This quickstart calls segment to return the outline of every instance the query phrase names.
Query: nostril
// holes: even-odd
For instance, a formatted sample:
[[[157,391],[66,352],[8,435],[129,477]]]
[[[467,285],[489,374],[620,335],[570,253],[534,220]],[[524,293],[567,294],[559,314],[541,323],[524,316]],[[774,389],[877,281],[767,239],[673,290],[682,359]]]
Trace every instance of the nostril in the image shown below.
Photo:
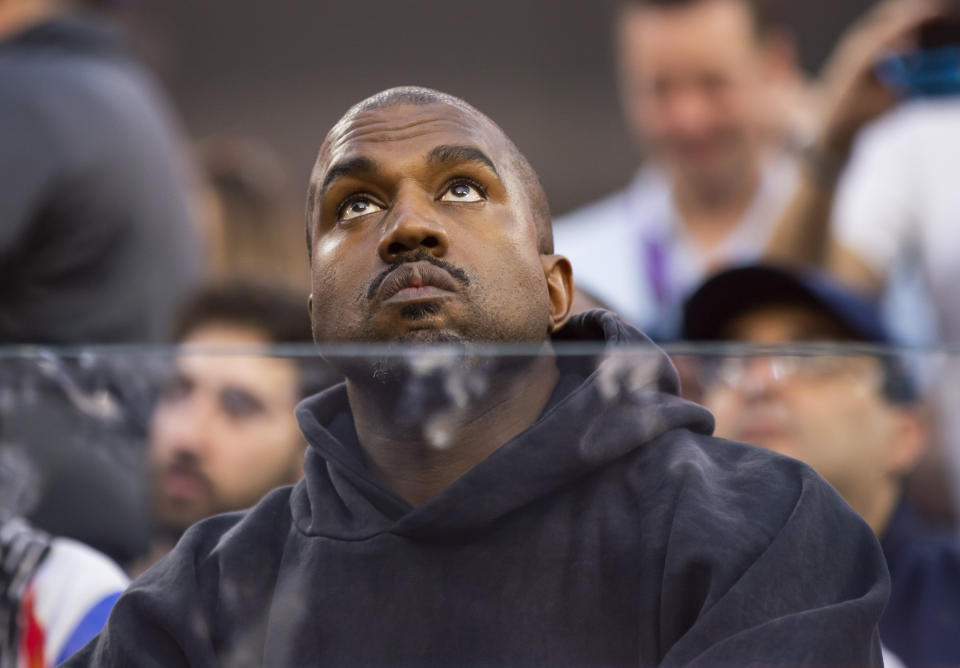
[[[391,255],[397,255],[405,252],[408,250],[407,246],[399,242],[394,242],[389,245],[387,249],[387,253]]]
[[[439,245],[439,242],[437,238],[433,236],[429,236],[422,240],[421,245],[428,248],[433,248]]]

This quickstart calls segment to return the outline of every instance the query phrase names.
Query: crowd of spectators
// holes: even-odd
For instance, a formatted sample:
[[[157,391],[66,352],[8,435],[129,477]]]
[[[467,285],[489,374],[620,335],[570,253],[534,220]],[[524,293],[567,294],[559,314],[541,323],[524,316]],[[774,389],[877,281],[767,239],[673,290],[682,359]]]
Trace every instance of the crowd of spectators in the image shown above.
[[[73,0],[0,0],[0,410],[0,665],[52,666],[76,654],[73,665],[298,665],[309,660],[343,664],[617,664],[629,656],[645,665],[877,665],[960,666],[960,358],[949,357],[935,378],[898,346],[958,351],[960,313],[952,251],[960,246],[960,189],[953,164],[960,152],[960,8],[945,0],[884,0],[845,31],[818,77],[802,71],[790,25],[774,0],[621,0],[612,19],[617,86],[641,165],[626,188],[553,220],[534,168],[497,125],[458,98],[418,87],[388,90],[354,106],[328,134],[311,177],[304,244],[302,216],[285,197],[287,175],[268,144],[227,133],[189,140],[154,78],[100,11],[114,3]],[[611,364],[563,356],[468,364],[366,357],[329,348],[326,360],[307,344],[461,344],[466,342],[647,347],[650,341],[687,350],[670,361],[638,354],[625,396],[608,397]],[[439,327],[450,294],[464,301]],[[448,210],[475,224],[451,230]]]

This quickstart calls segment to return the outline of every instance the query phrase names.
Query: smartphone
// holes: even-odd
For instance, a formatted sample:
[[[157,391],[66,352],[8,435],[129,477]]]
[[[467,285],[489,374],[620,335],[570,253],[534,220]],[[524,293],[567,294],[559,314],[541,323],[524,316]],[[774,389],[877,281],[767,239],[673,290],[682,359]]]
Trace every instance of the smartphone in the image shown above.
[[[922,98],[960,96],[960,13],[954,12],[947,16],[934,19],[923,24],[918,31],[917,48],[912,51],[885,56],[876,63],[875,71],[880,81],[899,96],[906,98]]]

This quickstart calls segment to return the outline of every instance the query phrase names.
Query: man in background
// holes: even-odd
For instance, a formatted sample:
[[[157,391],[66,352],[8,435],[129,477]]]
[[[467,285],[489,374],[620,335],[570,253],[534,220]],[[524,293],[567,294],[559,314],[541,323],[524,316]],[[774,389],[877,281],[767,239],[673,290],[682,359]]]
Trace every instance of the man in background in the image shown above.
[[[300,400],[333,382],[333,374],[320,360],[278,356],[269,346],[312,342],[310,324],[303,297],[285,288],[239,280],[215,285],[196,294],[185,306],[176,322],[175,340],[184,346],[174,362],[173,372],[165,384],[151,421],[148,446],[149,484],[156,533],[148,559],[132,570],[141,570],[167,552],[190,525],[211,515],[250,507],[274,487],[295,483],[302,475],[305,444],[294,417],[294,407]]]
[[[557,250],[569,256],[576,269],[577,286],[656,337],[671,337],[677,332],[681,299],[711,270],[758,256],[793,188],[794,167],[784,148],[789,121],[786,109],[799,109],[799,104],[783,104],[782,97],[802,88],[791,43],[769,4],[760,0],[625,0],[617,13],[616,44],[621,96],[628,127],[648,159],[627,188],[556,221]]]
[[[702,360],[703,402],[716,415],[718,436],[760,445],[808,463],[839,491],[880,537],[892,579],[891,597],[880,623],[881,641],[909,667],[959,665],[960,653],[960,544],[954,536],[926,524],[903,497],[903,483],[922,453],[927,436],[916,388],[897,358],[819,350],[815,355],[789,354],[739,355]],[[756,265],[722,272],[705,283],[685,305],[684,338],[695,341],[733,341],[764,346],[818,342],[884,344],[890,341],[875,303],[822,275],[795,272],[771,266]]]
[[[190,192],[180,140],[171,114],[150,76],[129,54],[121,39],[101,21],[67,0],[0,0],[0,127],[3,133],[0,173],[0,343],[99,343],[163,341],[176,306],[186,295],[200,271],[200,255],[190,217]]]

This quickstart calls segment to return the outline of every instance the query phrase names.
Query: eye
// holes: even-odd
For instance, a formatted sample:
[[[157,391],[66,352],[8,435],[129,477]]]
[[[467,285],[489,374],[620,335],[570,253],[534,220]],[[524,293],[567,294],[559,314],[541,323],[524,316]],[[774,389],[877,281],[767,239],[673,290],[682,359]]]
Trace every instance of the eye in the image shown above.
[[[440,198],[441,201],[452,202],[479,202],[484,200],[485,196],[482,190],[478,185],[467,182],[459,182],[453,184],[444,191]]]
[[[338,211],[338,221],[347,221],[377,212],[382,211],[384,207],[381,206],[366,196],[359,195],[345,201],[340,207]]]
[[[222,410],[231,417],[236,419],[240,419],[252,416],[262,411],[264,406],[258,399],[248,392],[242,389],[234,388],[226,388],[221,391],[219,399]]]

